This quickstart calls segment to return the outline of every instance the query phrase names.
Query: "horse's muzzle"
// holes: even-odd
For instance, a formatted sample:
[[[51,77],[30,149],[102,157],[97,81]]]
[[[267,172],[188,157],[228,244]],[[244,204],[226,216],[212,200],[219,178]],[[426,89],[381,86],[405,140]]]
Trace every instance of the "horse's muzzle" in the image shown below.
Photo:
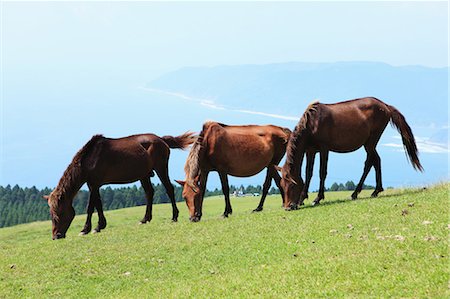
[[[61,233],[57,233],[53,238],[53,240],[60,239],[62,239],[66,237],[65,234]]]
[[[202,217],[196,216],[191,217],[189,218],[191,222],[199,222],[201,218]]]
[[[290,204],[289,206],[285,208],[285,212],[286,211],[298,210],[298,205],[296,204]]]

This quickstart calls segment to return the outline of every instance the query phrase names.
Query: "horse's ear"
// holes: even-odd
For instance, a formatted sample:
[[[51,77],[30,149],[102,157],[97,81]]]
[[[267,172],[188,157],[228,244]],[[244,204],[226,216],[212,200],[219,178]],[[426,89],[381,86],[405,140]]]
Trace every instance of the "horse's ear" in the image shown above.
[[[47,201],[49,200],[49,195],[43,195],[42,198]]]
[[[184,186],[186,182],[184,181],[179,180],[175,180],[175,183],[176,181],[179,185]]]
[[[274,165],[275,170],[276,170],[281,173],[282,173],[282,167],[281,167],[278,165]]]

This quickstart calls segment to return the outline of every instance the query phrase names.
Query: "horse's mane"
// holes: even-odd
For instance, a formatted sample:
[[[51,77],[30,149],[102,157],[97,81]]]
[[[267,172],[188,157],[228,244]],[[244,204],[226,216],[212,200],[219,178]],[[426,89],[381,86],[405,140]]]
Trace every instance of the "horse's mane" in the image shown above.
[[[75,155],[72,161],[66,169],[61,177],[57,186],[49,198],[48,203],[53,214],[56,215],[55,211],[56,212],[60,203],[62,196],[68,194],[64,197],[73,197],[78,190],[84,182],[82,182],[82,161],[91,153],[98,143],[98,141],[104,139],[103,135],[94,135]]]
[[[291,170],[296,164],[295,159],[297,152],[296,150],[298,146],[302,136],[308,128],[308,122],[312,114],[317,111],[317,105],[320,103],[317,101],[313,101],[315,102],[310,103],[297,124],[294,130],[290,136],[286,152],[286,163]]]
[[[190,151],[184,168],[186,176],[186,180],[192,182],[193,179],[200,174],[200,158],[203,151],[204,146],[204,136],[209,126],[213,124],[217,124],[225,128],[227,125],[219,123],[212,121],[208,121],[203,124],[202,130],[198,136]]]

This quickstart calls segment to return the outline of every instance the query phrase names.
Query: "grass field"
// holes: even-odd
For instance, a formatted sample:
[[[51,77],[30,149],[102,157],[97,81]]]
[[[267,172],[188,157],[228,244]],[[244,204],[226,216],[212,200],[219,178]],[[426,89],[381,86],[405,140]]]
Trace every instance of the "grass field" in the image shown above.
[[[48,297],[181,298],[254,297],[275,298],[324,297],[378,298],[383,297],[424,298],[449,298],[449,184],[444,184],[424,190],[388,190],[376,199],[369,198],[369,191],[364,191],[356,202],[348,200],[351,192],[328,192],[322,205],[312,208],[309,203],[298,211],[286,212],[281,209],[281,197],[269,196],[263,212],[251,214],[251,210],[256,207],[259,198],[232,198],[234,214],[228,219],[221,219],[224,203],[222,197],[210,198],[205,201],[202,222],[189,224],[185,203],[179,203],[180,218],[178,223],[171,223],[171,205],[155,205],[152,224],[137,225],[144,213],[144,206],[107,212],[108,227],[99,234],[78,237],[86,216],[77,216],[67,234],[67,239],[51,241],[51,222],[39,222],[0,229],[0,298]]]

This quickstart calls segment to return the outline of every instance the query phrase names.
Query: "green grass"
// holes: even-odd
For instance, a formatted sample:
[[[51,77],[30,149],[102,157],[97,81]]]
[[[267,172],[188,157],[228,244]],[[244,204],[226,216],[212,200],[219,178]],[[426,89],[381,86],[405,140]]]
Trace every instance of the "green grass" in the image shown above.
[[[39,222],[0,229],[0,298],[29,297],[116,297],[179,298],[256,297],[260,298],[339,297],[378,298],[382,297],[425,298],[449,298],[449,184],[444,184],[424,190],[388,190],[376,199],[369,198],[369,191],[363,191],[360,200],[348,201],[351,192],[328,192],[322,205],[312,208],[308,204],[298,211],[286,212],[281,209],[281,197],[275,196],[267,198],[264,212],[251,214],[251,210],[256,207],[259,198],[231,198],[234,214],[228,219],[221,219],[224,203],[221,196],[205,200],[202,222],[189,224],[185,203],[179,203],[180,218],[178,223],[171,223],[171,205],[155,205],[152,224],[137,225],[144,213],[144,206],[107,212],[108,227],[99,234],[78,237],[86,216],[76,217],[64,240],[51,241],[51,222]]]

